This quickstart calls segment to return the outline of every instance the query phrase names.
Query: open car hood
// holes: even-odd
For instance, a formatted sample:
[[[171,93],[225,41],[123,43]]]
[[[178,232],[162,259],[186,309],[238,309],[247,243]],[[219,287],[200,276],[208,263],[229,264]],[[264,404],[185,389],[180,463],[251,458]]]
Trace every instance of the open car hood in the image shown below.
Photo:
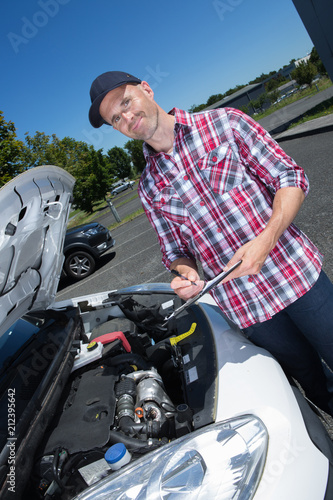
[[[64,257],[62,252],[67,223],[73,187],[75,182],[74,178],[64,170],[55,166],[40,166],[29,170],[14,178],[0,189],[0,211],[1,215],[0,234],[0,336],[18,319],[27,312],[34,309],[45,309],[53,302],[61,274]]]

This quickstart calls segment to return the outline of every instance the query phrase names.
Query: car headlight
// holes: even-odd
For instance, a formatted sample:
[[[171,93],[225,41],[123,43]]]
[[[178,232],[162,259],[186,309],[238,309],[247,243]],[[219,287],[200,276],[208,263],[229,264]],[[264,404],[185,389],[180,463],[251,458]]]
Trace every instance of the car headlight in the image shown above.
[[[243,416],[211,425],[178,439],[151,453],[144,458],[131,463],[79,494],[76,498],[82,500],[143,500],[153,499],[174,500],[182,498],[192,499],[249,500],[253,497],[261,476],[266,457],[268,437],[264,424],[255,416]]]
[[[98,227],[94,227],[89,229],[85,231],[84,230],[85,234],[91,235],[94,235],[100,232],[100,228]]]

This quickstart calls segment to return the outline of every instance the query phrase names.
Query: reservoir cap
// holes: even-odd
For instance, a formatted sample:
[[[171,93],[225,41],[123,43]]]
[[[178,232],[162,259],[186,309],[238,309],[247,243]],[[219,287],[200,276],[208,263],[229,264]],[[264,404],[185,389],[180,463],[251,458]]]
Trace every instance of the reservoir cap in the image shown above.
[[[126,449],[125,445],[122,443],[117,443],[109,448],[105,454],[105,460],[111,465],[116,463],[120,461],[125,455],[127,450]]]

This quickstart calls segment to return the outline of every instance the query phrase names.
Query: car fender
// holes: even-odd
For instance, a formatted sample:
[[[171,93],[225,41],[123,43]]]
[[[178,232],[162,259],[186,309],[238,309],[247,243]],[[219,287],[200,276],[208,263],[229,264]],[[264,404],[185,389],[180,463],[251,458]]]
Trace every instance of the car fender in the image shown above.
[[[235,326],[231,326],[227,321],[222,322],[219,309],[211,297],[205,297],[202,301],[210,319],[214,324],[213,330],[217,332],[215,339],[219,377],[216,413],[217,421],[225,420],[236,415],[251,414],[257,416],[264,424],[269,434],[269,444],[265,466],[260,484],[255,496],[256,500],[291,498],[295,500],[302,500],[306,498],[324,498],[329,468],[329,460],[312,442],[304,423],[300,408],[294,396],[293,391],[282,369],[273,356],[265,350],[252,344]],[[311,477],[311,482],[304,481],[304,477]],[[295,484],[299,486],[295,492]]]
[[[66,256],[70,253],[77,250],[81,250],[91,255],[95,258],[98,258],[99,256],[98,252],[94,251],[94,249],[90,246],[81,241],[79,242],[73,242],[64,249],[64,255]]]

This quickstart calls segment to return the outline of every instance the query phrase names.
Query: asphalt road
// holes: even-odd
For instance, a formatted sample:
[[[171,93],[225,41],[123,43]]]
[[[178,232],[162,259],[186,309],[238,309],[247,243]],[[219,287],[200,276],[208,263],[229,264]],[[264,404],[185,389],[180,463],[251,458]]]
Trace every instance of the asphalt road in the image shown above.
[[[310,183],[310,191],[300,211],[295,220],[295,222],[312,240],[324,255],[324,264],[323,268],[333,282],[333,206],[332,202],[333,184],[333,175],[332,171],[333,163],[332,159],[333,149],[333,132],[331,131],[307,137],[284,141],[280,143],[284,150],[298,162],[304,168]]]
[[[333,86],[332,86],[312,96],[305,97],[285,107],[258,121],[262,126],[273,135],[281,132],[287,129],[291,123],[296,122],[301,118],[303,114],[310,110],[319,104],[333,97]]]
[[[111,290],[146,282],[170,282],[170,275],[161,264],[161,257],[157,237],[146,217],[143,213],[135,219],[120,226],[112,231],[116,243],[114,247],[101,257],[94,274],[82,281],[76,283],[66,279],[61,280],[57,295],[56,300],[62,300],[91,293],[95,293],[104,290]],[[113,216],[106,214],[99,220],[111,219],[114,223]],[[136,199],[139,208],[141,206],[140,199]]]
[[[94,274],[81,282],[74,283],[66,279],[61,281],[56,299],[60,300],[105,290],[117,289],[128,286],[146,282],[171,282],[170,274],[161,263],[161,255],[156,235],[144,214],[135,219],[120,226],[112,231],[114,237],[116,241],[115,247],[102,257]],[[295,221],[302,230],[314,241],[325,256],[324,269],[333,281],[333,240],[332,233],[333,221],[332,198],[333,178],[332,171],[332,154],[333,132],[326,132],[307,137],[289,140],[284,140],[281,144],[285,151],[297,161],[305,169],[310,181],[310,192],[303,205]],[[136,191],[129,190],[118,195],[112,200],[122,218],[127,212],[132,213],[142,206],[139,199],[131,200]],[[110,211],[106,210],[100,216],[98,220],[107,225],[111,225],[115,220]]]

